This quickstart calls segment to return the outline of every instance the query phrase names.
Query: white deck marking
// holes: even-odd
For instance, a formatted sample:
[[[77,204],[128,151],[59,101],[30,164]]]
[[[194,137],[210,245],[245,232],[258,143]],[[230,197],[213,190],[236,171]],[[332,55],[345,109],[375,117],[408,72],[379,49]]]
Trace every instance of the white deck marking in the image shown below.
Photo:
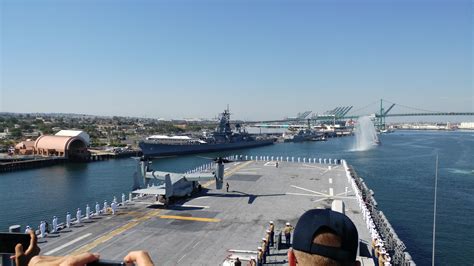
[[[196,205],[190,205],[187,204],[183,205],[174,205],[174,206],[178,207],[182,207],[197,208],[202,208],[206,209],[210,208],[210,206]]]
[[[226,171],[230,168],[228,167],[224,169]]]
[[[329,188],[329,194],[330,196],[334,196],[334,192],[333,188]]]
[[[235,166],[240,164],[240,162],[237,162],[233,164]]]
[[[306,168],[302,168],[305,167],[307,168],[305,169],[317,169],[324,170],[329,170],[325,167],[323,167],[312,165],[303,164],[303,166],[304,167],[300,167],[300,169],[304,169]]]
[[[199,241],[195,243],[192,248],[194,248],[202,241]]]
[[[86,238],[92,235],[92,233],[88,233],[75,239],[68,242],[60,246],[45,253],[43,254],[46,255],[50,255],[62,249],[74,244],[75,243],[81,241],[81,240]]]
[[[179,262],[187,255],[185,254],[177,261]]]
[[[292,187],[306,191],[314,193],[320,195],[325,196],[329,196],[326,194],[318,192],[308,189],[292,185],[290,186]]]
[[[287,192],[284,194],[289,195],[305,196],[316,197],[322,197],[327,198],[327,195],[321,195],[311,194],[299,193],[295,193]]]
[[[329,171],[327,168],[322,174],[321,172],[321,176],[322,176],[329,172]]]
[[[229,249],[228,252],[235,253],[241,253],[252,254],[256,254],[259,252],[255,251],[247,250],[243,250]]]
[[[358,199],[356,197],[344,196],[335,196],[332,198],[346,199]]]
[[[332,178],[329,178],[329,183],[332,184],[333,182]]]
[[[148,201],[150,202],[140,201],[134,201],[134,203],[139,204],[146,205],[157,204],[161,204],[158,202],[152,202]]]
[[[312,201],[314,202],[318,202],[329,199],[327,198],[320,198],[322,199],[314,200]]]
[[[340,196],[341,195],[346,194],[346,192],[342,192],[337,194],[336,195],[336,196]],[[348,190],[347,193],[348,194],[352,191],[350,190]],[[349,198],[353,198],[350,196],[346,197]]]
[[[194,200],[199,199],[203,199],[210,198],[210,196],[202,196],[200,197],[194,198]]]

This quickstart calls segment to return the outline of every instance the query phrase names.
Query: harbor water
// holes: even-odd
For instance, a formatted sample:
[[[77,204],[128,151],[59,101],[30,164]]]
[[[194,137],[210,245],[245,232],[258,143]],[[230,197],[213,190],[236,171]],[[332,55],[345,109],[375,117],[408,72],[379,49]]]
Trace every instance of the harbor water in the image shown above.
[[[397,131],[380,137],[382,145],[366,151],[353,151],[354,137],[334,138],[324,142],[280,143],[270,146],[223,153],[218,155],[239,154],[253,156],[259,155],[310,158],[342,158],[347,160],[375,193],[379,209],[383,211],[399,236],[418,265],[431,265],[435,163],[436,154],[439,154],[438,190],[436,237],[436,265],[472,265],[474,261],[474,206],[474,132]],[[128,194],[133,184],[133,175],[136,169],[136,160],[129,158],[89,163],[73,163],[42,168],[0,174],[0,231],[7,231],[9,225],[15,224],[38,226],[41,220],[51,221],[54,214],[63,222],[67,211],[74,212],[79,208],[84,210],[87,203],[93,208],[97,200],[102,205],[105,199],[110,203],[115,195],[119,201],[122,193]],[[153,168],[168,171],[182,172],[208,162],[205,157],[217,156],[217,154],[204,154],[161,159],[153,161]]]

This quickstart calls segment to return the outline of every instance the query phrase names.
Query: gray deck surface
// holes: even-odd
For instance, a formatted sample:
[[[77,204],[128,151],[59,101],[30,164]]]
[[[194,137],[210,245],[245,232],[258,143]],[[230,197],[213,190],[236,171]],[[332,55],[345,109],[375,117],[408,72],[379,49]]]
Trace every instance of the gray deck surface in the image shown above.
[[[103,215],[77,227],[62,231],[56,235],[51,235],[40,241],[41,253],[49,255],[62,255],[86,251],[99,252],[104,259],[121,260],[130,251],[143,249],[149,251],[156,265],[220,265],[229,254],[228,249],[256,251],[261,241],[270,220],[275,221],[275,231],[281,230],[287,221],[295,225],[300,215],[307,210],[315,208],[330,208],[332,199],[340,199],[345,203],[346,213],[356,225],[362,242],[370,243],[370,236],[344,171],[342,165],[332,165],[332,169],[328,171],[328,165],[315,163],[302,163],[280,162],[277,169],[273,162],[259,161],[249,161],[226,164],[226,181],[230,186],[229,193],[224,190],[216,190],[214,184],[208,183],[202,193],[178,202],[166,209],[154,204],[152,198],[143,198],[121,207],[116,215]],[[286,250],[272,250],[267,262],[280,265],[286,265]],[[210,218],[202,220],[182,220],[172,216],[184,216],[196,218]],[[349,194],[345,195],[345,187],[349,187]],[[363,265],[368,265],[372,262],[364,260]],[[332,187],[333,197],[329,195]]]

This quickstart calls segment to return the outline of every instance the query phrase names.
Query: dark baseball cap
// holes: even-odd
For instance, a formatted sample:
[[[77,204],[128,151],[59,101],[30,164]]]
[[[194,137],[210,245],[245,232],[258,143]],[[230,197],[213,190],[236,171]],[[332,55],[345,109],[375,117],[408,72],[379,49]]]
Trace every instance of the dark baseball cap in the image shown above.
[[[311,254],[315,254],[330,258],[340,262],[353,262],[356,260],[358,245],[358,232],[353,222],[344,214],[327,209],[313,209],[306,212],[301,216],[296,225],[293,236],[293,249]],[[319,244],[313,243],[314,237],[324,229],[328,230],[341,238],[341,247],[332,247]]]

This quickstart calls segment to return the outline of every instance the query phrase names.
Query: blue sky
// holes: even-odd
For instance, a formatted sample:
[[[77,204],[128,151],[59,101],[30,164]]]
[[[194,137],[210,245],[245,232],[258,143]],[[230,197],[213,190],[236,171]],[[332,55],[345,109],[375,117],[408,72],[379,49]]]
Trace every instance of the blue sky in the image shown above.
[[[429,110],[474,112],[472,77],[472,1],[447,1],[179,1],[79,1],[73,0],[41,1],[1,0],[1,70],[0,111],[21,112],[65,112],[94,114],[175,118],[186,117],[213,117],[229,104],[236,118],[251,119],[270,119],[291,116],[300,111],[309,110],[320,113],[338,106],[352,105],[356,109],[382,98],[408,106]]]

